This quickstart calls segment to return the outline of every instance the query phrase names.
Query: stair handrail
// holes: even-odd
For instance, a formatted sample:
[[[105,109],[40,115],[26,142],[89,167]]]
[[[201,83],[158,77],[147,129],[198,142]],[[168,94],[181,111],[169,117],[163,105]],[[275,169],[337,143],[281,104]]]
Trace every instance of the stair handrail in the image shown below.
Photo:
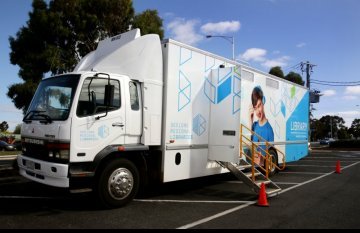
[[[262,150],[265,154],[265,169],[261,166],[259,164],[259,169],[260,169],[265,172],[266,178],[269,178],[269,165],[274,166],[275,166],[276,169],[280,170],[284,170],[286,166],[286,157],[284,153],[278,149],[272,144],[243,124],[241,124],[240,131],[240,156],[244,155],[247,158],[251,161],[252,180],[255,181],[255,160],[254,162],[255,156],[255,151],[262,156],[263,156],[261,152]],[[274,164],[271,160],[271,156],[269,152],[269,150],[270,146],[271,147],[277,151],[278,155],[282,154],[282,165],[280,168],[275,162]],[[262,142],[258,143],[254,142],[246,136],[243,132],[244,132],[243,128],[247,129],[251,134],[251,137],[255,135],[259,138],[260,138]],[[243,150],[243,144],[244,144],[249,148],[251,148],[251,157],[246,154]],[[260,148],[260,143],[262,146],[265,142],[266,147],[265,151],[261,146]]]

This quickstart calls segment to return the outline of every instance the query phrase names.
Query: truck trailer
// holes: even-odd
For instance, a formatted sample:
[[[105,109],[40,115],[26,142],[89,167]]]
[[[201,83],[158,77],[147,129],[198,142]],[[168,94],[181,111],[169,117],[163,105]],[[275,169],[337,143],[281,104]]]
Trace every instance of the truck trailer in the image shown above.
[[[276,194],[280,189],[267,178],[290,162],[302,158],[308,154],[309,90],[301,86],[262,72],[251,67],[170,39],[161,40],[157,34],[140,35],[139,28],[101,41],[96,50],[83,57],[72,72],[42,79],[24,117],[21,132],[23,149],[17,160],[20,174],[29,179],[43,184],[73,190],[92,190],[103,205],[110,208],[123,206],[131,201],[140,189],[154,183],[163,183],[231,172],[257,191],[260,183],[266,183]],[[265,119],[268,132],[256,131],[264,126],[260,119]],[[265,166],[264,172],[257,172]],[[257,101],[254,96],[262,98]]]

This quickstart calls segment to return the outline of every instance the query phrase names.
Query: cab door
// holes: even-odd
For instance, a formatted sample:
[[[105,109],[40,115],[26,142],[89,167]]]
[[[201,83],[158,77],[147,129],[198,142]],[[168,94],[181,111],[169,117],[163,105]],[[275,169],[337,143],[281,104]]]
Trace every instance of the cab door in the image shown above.
[[[76,114],[73,119],[71,137],[71,162],[82,161],[92,161],[99,152],[109,145],[120,145],[124,144],[125,134],[125,108],[123,80],[107,76],[109,77],[89,77],[84,80],[78,100],[76,110]],[[106,95],[111,99],[105,99]]]

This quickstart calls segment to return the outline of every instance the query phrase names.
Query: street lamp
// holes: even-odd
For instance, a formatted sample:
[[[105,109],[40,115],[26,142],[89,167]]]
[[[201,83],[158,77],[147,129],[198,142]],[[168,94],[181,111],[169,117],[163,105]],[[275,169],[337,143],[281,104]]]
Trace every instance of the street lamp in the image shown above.
[[[230,36],[216,35],[206,35],[206,38],[219,37],[224,39],[228,41],[232,44],[232,60],[236,61],[235,60],[235,51],[234,36]]]

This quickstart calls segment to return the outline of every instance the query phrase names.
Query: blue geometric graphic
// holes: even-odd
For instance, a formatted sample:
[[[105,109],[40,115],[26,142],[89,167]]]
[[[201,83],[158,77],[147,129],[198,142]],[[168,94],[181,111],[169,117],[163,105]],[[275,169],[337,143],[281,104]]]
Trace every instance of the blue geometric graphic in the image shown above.
[[[308,113],[309,93],[307,92],[297,106],[294,111],[289,117],[286,123],[286,141],[302,141],[302,144],[290,144],[286,145],[285,154],[291,156],[286,156],[286,162],[290,162],[293,161],[298,160],[308,154],[308,132],[309,122]]]
[[[192,59],[192,51],[187,49],[181,48],[180,49],[180,55],[179,64],[180,68],[179,72],[178,89],[178,111],[180,111],[185,107],[191,102],[191,83],[187,77],[182,71],[182,67]]]
[[[231,77],[232,69],[224,75],[220,75],[220,68],[217,73],[217,79],[216,77],[217,84],[215,84],[210,80],[207,78],[205,78],[204,89],[204,93],[209,100],[214,104],[218,104],[219,103],[231,94],[232,84],[232,75]],[[214,76],[213,79],[215,79]]]
[[[192,57],[192,51],[187,49],[181,48],[180,49],[180,66],[184,64],[189,61]]]
[[[216,96],[216,88],[206,77],[204,85],[204,93],[209,100],[214,104],[215,104]]]
[[[206,121],[204,117],[200,114],[199,114],[194,118],[193,119],[193,131],[196,135],[201,136],[206,130]]]
[[[283,101],[281,101],[281,111],[285,119],[286,115],[286,109],[285,105]]]
[[[219,103],[229,95],[231,94],[231,90],[232,78],[230,77],[220,85],[219,84],[218,88],[217,103]]]
[[[230,71],[224,75],[223,74],[221,78],[220,73],[220,68],[218,71],[218,84],[220,84],[226,77],[232,73],[232,69],[230,69]]]
[[[209,70],[215,66],[215,58],[210,58],[212,57],[205,56],[205,72],[209,71]],[[211,62],[206,61],[208,60],[209,57],[211,60]]]
[[[238,113],[236,112],[240,111],[241,95],[241,79],[239,77],[235,76],[234,75],[233,82],[233,92],[234,96],[233,97],[233,114]]]
[[[274,102],[272,98],[270,98],[270,110],[272,114],[272,116],[276,117],[280,112],[281,110],[281,103],[280,101],[276,103]]]
[[[104,125],[98,128],[98,135],[102,138],[106,138],[109,134],[109,128],[106,126]]]
[[[179,84],[178,103],[178,111],[179,111],[189,104],[191,100],[191,83],[181,71],[179,73]]]

